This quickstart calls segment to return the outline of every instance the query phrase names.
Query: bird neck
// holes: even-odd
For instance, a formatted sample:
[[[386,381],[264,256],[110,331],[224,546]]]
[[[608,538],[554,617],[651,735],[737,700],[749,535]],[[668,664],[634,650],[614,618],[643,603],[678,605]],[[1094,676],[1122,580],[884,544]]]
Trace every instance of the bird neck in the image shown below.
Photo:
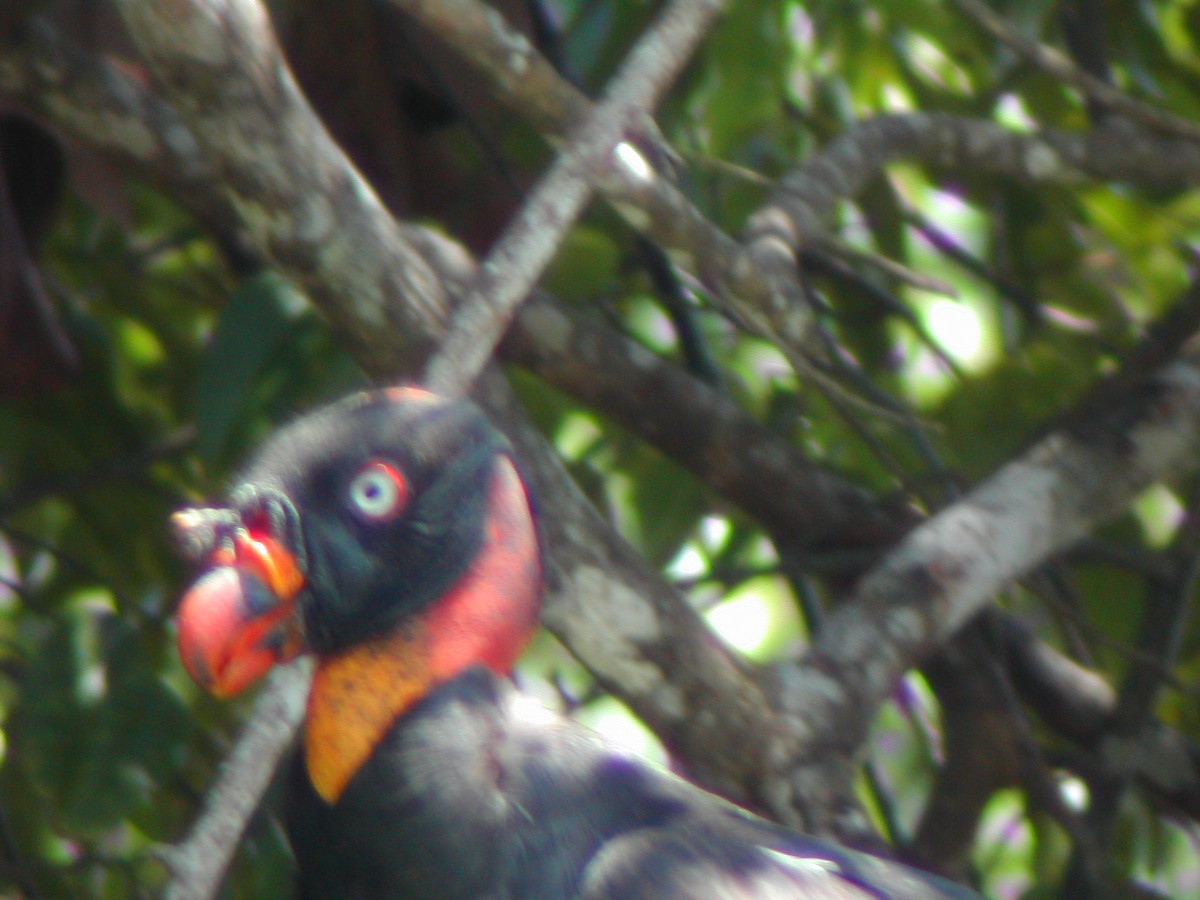
[[[541,562],[527,494],[510,459],[500,457],[493,472],[480,551],[465,573],[440,600],[419,615],[402,622],[396,630],[319,660],[308,704],[305,737],[305,761],[314,789],[327,803],[336,804],[346,786],[400,716],[429,691],[479,663],[499,673],[508,673],[534,631],[541,590]]]

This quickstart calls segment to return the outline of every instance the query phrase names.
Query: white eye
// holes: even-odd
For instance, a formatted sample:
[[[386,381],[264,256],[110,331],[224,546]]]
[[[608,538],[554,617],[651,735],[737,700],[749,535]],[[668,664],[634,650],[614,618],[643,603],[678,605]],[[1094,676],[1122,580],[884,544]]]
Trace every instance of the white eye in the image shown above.
[[[352,510],[363,519],[373,522],[385,521],[393,518],[403,511],[407,501],[407,483],[397,468],[386,462],[376,461],[365,465],[349,484],[348,497]]]

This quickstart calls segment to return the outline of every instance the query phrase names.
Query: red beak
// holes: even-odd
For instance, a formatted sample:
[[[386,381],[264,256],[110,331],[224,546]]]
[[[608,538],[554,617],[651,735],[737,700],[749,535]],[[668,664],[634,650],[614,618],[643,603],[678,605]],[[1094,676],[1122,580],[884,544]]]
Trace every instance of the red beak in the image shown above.
[[[197,683],[221,698],[237,694],[263,677],[275,664],[293,659],[304,646],[295,600],[305,581],[293,554],[274,538],[240,529],[231,540],[212,554],[209,568],[186,593],[178,610],[179,648],[184,665]]]

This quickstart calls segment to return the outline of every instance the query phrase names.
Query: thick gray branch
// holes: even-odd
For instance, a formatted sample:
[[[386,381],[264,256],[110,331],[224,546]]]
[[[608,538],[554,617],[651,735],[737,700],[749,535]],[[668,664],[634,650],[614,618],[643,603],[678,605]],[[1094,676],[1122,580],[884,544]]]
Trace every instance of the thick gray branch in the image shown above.
[[[442,325],[446,301],[436,275],[409,242],[373,191],[345,158],[299,90],[274,38],[264,6],[240,0],[204,0],[166,4],[124,0],[118,6],[130,33],[164,93],[205,152],[230,204],[236,209],[241,242],[288,273],[321,308],[344,343],[369,371],[397,373],[430,351]]]
[[[873,710],[886,699],[897,676],[948,638],[1011,581],[1084,536],[1092,528],[1128,505],[1135,495],[1154,481],[1171,480],[1196,467],[1200,435],[1200,347],[1193,344],[1176,360],[1087,419],[1053,433],[1000,470],[963,499],[918,527],[861,582],[848,603],[828,618],[801,666],[780,671],[779,701],[794,719],[804,760],[789,784],[786,777],[769,787],[783,807],[790,808],[793,790],[801,797],[819,796],[847,774],[842,758],[861,744]],[[838,753],[821,744],[829,732],[815,733],[813,725],[840,718]]]

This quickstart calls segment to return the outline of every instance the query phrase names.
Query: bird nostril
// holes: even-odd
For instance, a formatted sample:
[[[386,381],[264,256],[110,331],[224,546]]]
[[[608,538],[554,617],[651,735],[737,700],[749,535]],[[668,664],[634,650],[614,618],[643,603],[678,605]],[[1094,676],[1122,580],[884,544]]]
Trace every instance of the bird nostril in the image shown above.
[[[185,559],[194,564],[201,564],[210,558],[223,540],[227,539],[240,520],[237,514],[230,510],[215,508],[187,508],[176,512],[169,518],[173,541],[178,550]]]

